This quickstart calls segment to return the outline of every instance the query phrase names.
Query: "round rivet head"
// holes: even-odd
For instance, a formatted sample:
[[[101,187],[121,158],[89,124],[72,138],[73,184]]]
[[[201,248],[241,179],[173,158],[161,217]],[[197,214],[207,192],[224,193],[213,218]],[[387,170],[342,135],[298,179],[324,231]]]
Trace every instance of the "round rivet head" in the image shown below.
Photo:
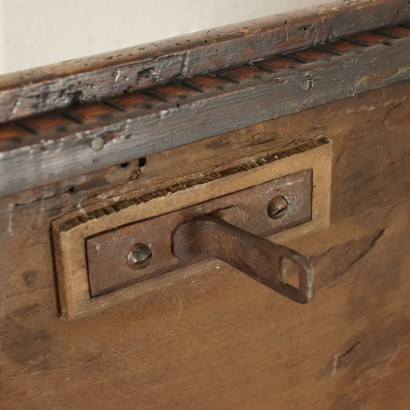
[[[130,250],[127,256],[127,261],[130,266],[137,269],[142,269],[146,267],[150,264],[152,257],[152,251],[148,245],[144,244],[137,244]]]
[[[268,207],[268,214],[270,218],[274,219],[278,219],[284,216],[289,206],[289,204],[286,198],[285,197],[280,195],[272,199]]]
[[[104,139],[101,137],[95,137],[91,142],[91,147],[94,151],[98,151],[102,149],[104,145]]]

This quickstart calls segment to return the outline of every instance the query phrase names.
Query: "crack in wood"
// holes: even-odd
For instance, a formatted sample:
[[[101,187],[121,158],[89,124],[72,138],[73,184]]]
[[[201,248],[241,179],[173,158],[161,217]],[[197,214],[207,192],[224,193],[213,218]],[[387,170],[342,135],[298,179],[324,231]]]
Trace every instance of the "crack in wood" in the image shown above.
[[[357,341],[357,342],[350,346],[347,350],[342,353],[338,354],[335,355],[333,364],[333,368],[331,376],[332,377],[340,370],[343,365],[344,359],[355,350],[358,346],[362,344],[362,341]]]
[[[351,240],[340,245],[336,245],[331,247],[322,253],[314,255],[311,258],[318,270],[326,270],[326,276],[321,279],[322,284],[321,287],[335,283],[333,282],[347,273],[369,254],[375,247],[384,234],[386,229],[379,230],[370,237],[366,237],[355,240]],[[336,258],[340,263],[328,266],[327,262]]]

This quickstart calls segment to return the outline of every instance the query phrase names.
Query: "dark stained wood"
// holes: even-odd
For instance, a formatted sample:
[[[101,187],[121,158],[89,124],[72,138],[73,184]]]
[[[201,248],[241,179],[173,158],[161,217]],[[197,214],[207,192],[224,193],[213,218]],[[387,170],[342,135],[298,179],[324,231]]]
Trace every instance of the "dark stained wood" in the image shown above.
[[[364,33],[327,45],[321,49],[311,48],[233,68],[179,82],[149,88],[135,94],[116,96],[98,103],[68,108],[60,112],[25,118],[0,126],[0,166],[0,197],[21,190],[94,171],[105,167],[130,161],[137,156],[144,156],[280,116],[297,112],[303,109],[356,94],[410,78],[410,31],[408,36],[400,38],[391,37],[386,34]],[[55,121],[61,116],[61,124]]]
[[[82,103],[140,89],[178,77],[188,77],[209,72],[211,67],[215,70],[272,55],[320,44],[360,31],[372,30],[383,26],[398,25],[409,20],[410,8],[407,0],[358,0],[354,1],[343,1],[310,9],[233,25],[222,28],[203,31],[199,33],[117,51],[6,75],[0,78],[0,118],[2,122],[48,111],[74,104]]]
[[[409,83],[397,84],[220,135],[124,164],[17,194],[3,201],[0,216],[3,237],[0,253],[7,248],[9,261],[2,260],[0,273],[6,278],[4,316],[1,323],[0,382],[0,404],[7,409],[157,408],[166,409],[214,408],[229,409],[375,409],[406,409],[408,405],[410,327],[408,297],[410,291],[409,220],[410,196]],[[277,152],[320,136],[325,134],[334,141],[334,170],[331,226],[326,230],[302,237],[287,244],[312,258],[317,270],[317,290],[314,303],[302,306],[290,302],[221,263],[211,262],[197,269],[195,276],[146,295],[131,303],[88,318],[67,322],[57,317],[54,274],[49,234],[50,222],[62,214],[125,192],[146,192],[229,166],[236,166],[263,153]]]

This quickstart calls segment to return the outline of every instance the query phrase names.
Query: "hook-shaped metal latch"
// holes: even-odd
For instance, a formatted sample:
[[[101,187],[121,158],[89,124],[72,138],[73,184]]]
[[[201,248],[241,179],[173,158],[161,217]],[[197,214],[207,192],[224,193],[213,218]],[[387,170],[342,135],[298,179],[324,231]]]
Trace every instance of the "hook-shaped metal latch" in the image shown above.
[[[217,257],[262,283],[293,300],[305,304],[313,297],[314,273],[312,265],[308,259],[293,250],[263,238],[312,220],[312,170],[305,170],[297,173],[276,179],[165,214],[133,223],[87,238],[87,263],[91,296],[96,297],[130,285],[147,281],[191,264],[197,260]],[[298,284],[294,280],[295,272],[299,278]]]
[[[315,276],[313,266],[310,260],[294,250],[267,240],[228,223],[215,216],[203,216],[181,223],[173,233],[172,242],[174,255],[186,262],[209,258],[215,258],[220,259],[251,277],[283,295],[299,303],[307,303],[312,299],[314,291],[314,282]],[[299,284],[298,288],[288,283],[285,268],[285,261],[291,261],[298,269]]]

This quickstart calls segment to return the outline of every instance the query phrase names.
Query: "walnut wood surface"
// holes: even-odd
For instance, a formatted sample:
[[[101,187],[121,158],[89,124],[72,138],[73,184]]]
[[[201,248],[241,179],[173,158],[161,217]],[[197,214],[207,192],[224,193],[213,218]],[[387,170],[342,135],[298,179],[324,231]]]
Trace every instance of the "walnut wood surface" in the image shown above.
[[[410,403],[409,386],[410,323],[408,299],[410,288],[409,218],[410,196],[409,83],[398,84],[221,135],[84,176],[49,185],[40,190],[24,192],[2,201],[1,225],[5,236],[0,252],[8,248],[9,262],[2,260],[0,283],[6,283],[0,359],[0,407],[8,409],[80,409],[156,408],[263,409],[407,409]],[[49,235],[50,221],[66,212],[99,202],[103,198],[133,191],[148,192],[154,186],[159,188],[220,167],[235,166],[263,152],[279,151],[325,134],[334,140],[334,157],[331,227],[288,244],[313,259],[317,271],[317,292],[313,304],[301,306],[282,298],[218,261],[195,270],[197,274],[182,282],[140,297],[131,303],[88,318],[67,322],[57,317],[54,275]]]

